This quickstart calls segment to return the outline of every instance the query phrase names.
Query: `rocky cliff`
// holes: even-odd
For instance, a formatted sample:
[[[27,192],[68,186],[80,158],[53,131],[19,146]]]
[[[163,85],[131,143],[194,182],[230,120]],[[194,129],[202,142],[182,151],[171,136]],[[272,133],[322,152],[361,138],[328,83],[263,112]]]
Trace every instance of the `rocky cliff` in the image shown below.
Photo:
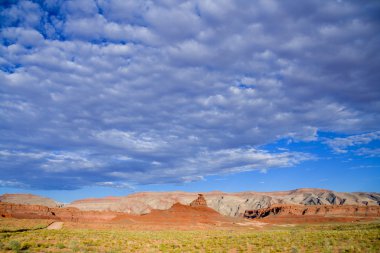
[[[332,217],[336,216],[353,217],[380,217],[380,206],[368,206],[346,205],[317,205],[313,206],[297,205],[285,205],[277,204],[270,207],[260,209],[256,210],[246,210],[243,217],[250,218],[263,218],[277,216],[321,216],[325,217],[327,216]]]
[[[6,203],[0,203],[0,217],[11,218],[34,219],[50,219],[63,221],[84,222],[92,222],[109,221],[122,214],[115,212],[86,211],[82,211],[76,208],[51,208],[46,206],[34,205],[29,205]]]
[[[210,192],[202,193],[207,206],[215,210],[224,215],[233,217],[242,216],[246,210],[254,210],[269,207],[276,204],[303,205],[311,206],[316,205],[347,205],[370,206],[379,206],[380,202],[380,193],[352,193],[338,192],[321,189],[297,189],[297,190],[277,192],[242,192],[238,193]],[[147,192],[132,194],[125,197],[105,198],[81,200],[73,202],[69,206],[78,208],[82,210],[108,210],[138,214],[148,213],[153,209],[165,210],[170,208],[173,204],[178,202],[185,205],[189,205],[197,197],[197,193],[177,192]]]

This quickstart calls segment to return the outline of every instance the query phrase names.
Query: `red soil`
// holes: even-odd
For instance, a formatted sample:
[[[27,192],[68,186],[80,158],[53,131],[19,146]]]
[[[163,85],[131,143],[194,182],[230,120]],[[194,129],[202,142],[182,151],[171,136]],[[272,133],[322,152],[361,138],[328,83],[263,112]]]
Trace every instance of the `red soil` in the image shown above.
[[[144,221],[153,222],[176,223],[186,224],[189,223],[201,223],[214,224],[218,222],[225,221],[226,217],[223,216],[214,210],[206,206],[200,206],[194,207],[183,205],[179,203],[175,203],[170,209],[166,210],[152,210],[152,212],[148,214],[140,216],[139,220]]]

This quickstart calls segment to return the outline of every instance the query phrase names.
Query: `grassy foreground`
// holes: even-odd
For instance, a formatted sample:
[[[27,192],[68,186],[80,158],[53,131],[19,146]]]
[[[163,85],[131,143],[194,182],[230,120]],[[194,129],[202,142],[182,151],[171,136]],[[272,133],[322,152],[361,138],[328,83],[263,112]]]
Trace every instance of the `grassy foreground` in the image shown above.
[[[370,224],[304,225],[293,227],[273,227],[263,230],[225,231],[210,230],[206,231],[128,231],[124,229],[111,229],[107,230],[83,229],[41,230],[18,232],[0,232],[0,252],[7,252],[293,252],[380,252],[380,223],[374,223]]]
[[[0,218],[0,233],[5,232],[12,232],[30,230],[42,229],[47,227],[47,226],[53,222],[53,220],[41,219],[22,219],[4,218]]]

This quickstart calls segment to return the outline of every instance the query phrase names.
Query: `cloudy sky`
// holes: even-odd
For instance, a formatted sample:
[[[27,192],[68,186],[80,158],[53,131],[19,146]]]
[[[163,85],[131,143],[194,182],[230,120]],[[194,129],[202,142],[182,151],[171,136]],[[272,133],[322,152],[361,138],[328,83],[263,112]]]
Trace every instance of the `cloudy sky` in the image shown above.
[[[0,12],[0,192],[33,192],[67,201],[79,197],[121,195],[143,190],[234,191],[250,190],[265,191],[312,187],[328,188],[341,191],[380,191],[380,1],[314,0],[307,1],[243,0],[230,1],[226,0],[161,0],[157,1],[129,0],[58,0],[34,1],[1,0]]]

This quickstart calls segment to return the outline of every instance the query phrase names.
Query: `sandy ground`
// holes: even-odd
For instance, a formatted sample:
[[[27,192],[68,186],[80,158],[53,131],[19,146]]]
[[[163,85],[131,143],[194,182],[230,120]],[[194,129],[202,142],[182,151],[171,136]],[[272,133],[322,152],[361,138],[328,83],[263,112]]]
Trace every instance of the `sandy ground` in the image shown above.
[[[50,230],[57,230],[62,229],[64,223],[62,222],[54,222],[48,226],[47,229]]]

